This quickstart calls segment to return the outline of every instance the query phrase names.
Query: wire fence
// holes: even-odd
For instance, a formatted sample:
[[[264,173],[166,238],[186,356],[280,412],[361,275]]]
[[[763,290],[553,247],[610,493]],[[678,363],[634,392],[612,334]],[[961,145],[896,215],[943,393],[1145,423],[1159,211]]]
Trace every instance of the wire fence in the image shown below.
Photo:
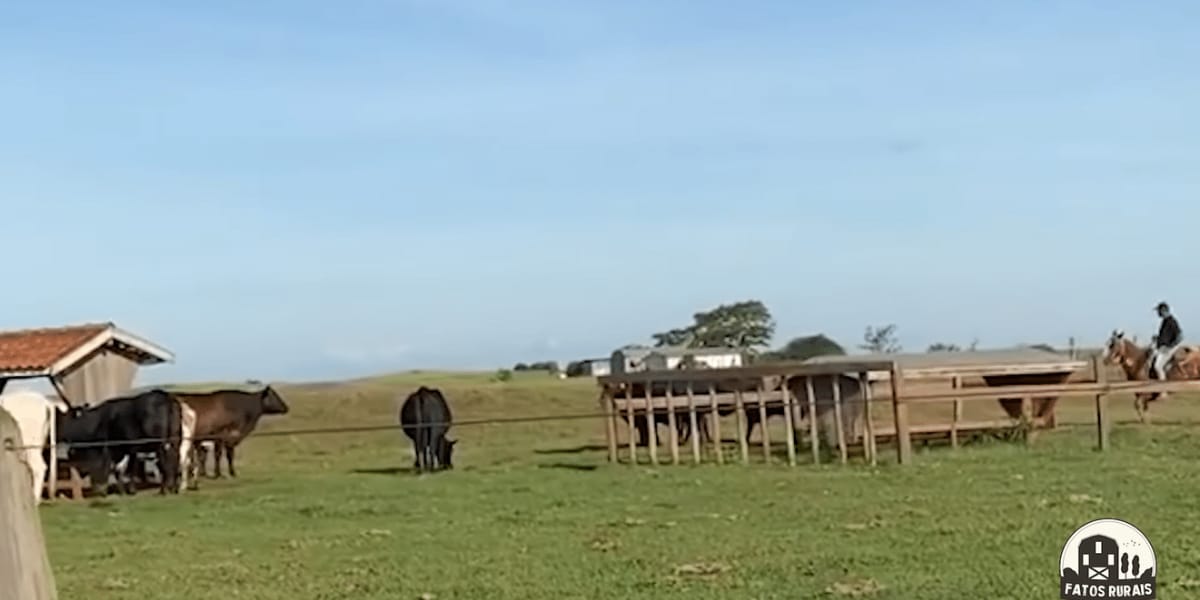
[[[591,412],[567,414],[470,419],[421,423],[408,426],[400,423],[388,424],[296,429],[261,430],[254,432],[254,437],[272,437],[364,433],[387,431],[432,429],[436,427],[456,427],[501,424],[507,424],[611,418],[610,412]],[[57,441],[56,446],[77,449],[129,446],[142,446],[152,444],[183,441],[183,436],[167,436],[124,440],[104,440],[81,442]],[[3,446],[4,450],[19,451],[46,448],[49,444],[38,444],[18,445],[11,439],[4,439]],[[225,439],[219,435],[188,437],[193,444],[209,441],[215,442]]]

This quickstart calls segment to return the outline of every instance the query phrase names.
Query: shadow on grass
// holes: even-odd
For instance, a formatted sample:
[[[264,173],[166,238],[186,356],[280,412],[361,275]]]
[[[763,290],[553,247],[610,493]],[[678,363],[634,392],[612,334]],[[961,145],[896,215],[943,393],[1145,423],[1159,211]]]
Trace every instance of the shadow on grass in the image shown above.
[[[588,444],[584,445],[564,448],[544,449],[535,449],[533,453],[541,455],[576,454],[588,452],[604,451],[608,449],[607,445]]]
[[[380,475],[391,476],[408,473],[415,473],[415,469],[411,466],[406,466],[404,467],[393,467],[377,468],[355,469],[350,473],[362,475]]]
[[[538,469],[557,469],[577,471],[587,472],[594,471],[598,469],[597,465],[557,462],[553,463],[543,463],[538,465]]]

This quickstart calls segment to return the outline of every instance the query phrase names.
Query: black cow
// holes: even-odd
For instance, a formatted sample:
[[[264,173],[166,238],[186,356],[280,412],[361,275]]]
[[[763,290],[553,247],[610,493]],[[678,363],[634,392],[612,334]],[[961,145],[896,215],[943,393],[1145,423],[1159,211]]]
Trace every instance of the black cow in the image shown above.
[[[71,459],[78,462],[91,479],[94,488],[100,496],[106,494],[109,475],[113,467],[127,458],[132,466],[138,461],[137,452],[154,454],[161,474],[160,494],[179,493],[180,483],[178,445],[182,435],[180,404],[168,393],[161,390],[152,390],[134,395],[112,399],[92,407],[73,407],[64,413],[56,413],[57,442],[68,445]],[[118,475],[118,491],[129,494],[135,493],[131,481],[125,481]]]
[[[421,472],[452,468],[452,452],[457,440],[449,440],[445,437],[452,423],[451,411],[442,393],[438,390],[423,386],[408,396],[400,409],[399,418],[404,433],[412,440],[415,454],[414,468]]]

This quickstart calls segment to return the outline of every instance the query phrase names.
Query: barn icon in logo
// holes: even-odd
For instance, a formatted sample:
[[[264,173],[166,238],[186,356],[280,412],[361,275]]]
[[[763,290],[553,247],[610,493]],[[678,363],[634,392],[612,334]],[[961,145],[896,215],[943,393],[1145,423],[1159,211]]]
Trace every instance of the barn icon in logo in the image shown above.
[[[1060,557],[1060,599],[1065,600],[1088,600],[1096,598],[1119,598],[1133,600],[1151,600],[1156,598],[1156,586],[1157,564],[1153,548],[1144,534],[1130,523],[1116,519],[1099,519],[1088,523],[1076,530],[1067,541]]]

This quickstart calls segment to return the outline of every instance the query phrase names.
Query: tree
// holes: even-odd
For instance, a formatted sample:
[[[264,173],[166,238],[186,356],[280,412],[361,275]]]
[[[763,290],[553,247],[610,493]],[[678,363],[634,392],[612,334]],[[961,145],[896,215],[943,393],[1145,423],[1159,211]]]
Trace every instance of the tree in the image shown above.
[[[801,361],[818,356],[831,355],[844,355],[845,351],[839,344],[823,334],[796,337],[779,349],[763,354],[762,361]]]
[[[517,371],[517,372],[529,370],[531,368],[525,363],[518,363],[512,367],[511,371]]]
[[[938,342],[930,345],[927,349],[927,352],[931,353],[936,352],[957,352],[961,351],[961,348],[955,344]]]
[[[890,324],[877,328],[870,326],[867,327],[864,334],[864,343],[859,345],[859,348],[874,353],[897,353],[902,349],[895,335],[896,325]]]
[[[686,327],[672,329],[651,335],[656,347],[677,346],[696,348],[731,347],[745,350],[752,354],[759,348],[767,345],[774,333],[775,324],[767,307],[759,300],[748,300],[729,304],[722,304],[708,311],[695,313],[692,324]]]

